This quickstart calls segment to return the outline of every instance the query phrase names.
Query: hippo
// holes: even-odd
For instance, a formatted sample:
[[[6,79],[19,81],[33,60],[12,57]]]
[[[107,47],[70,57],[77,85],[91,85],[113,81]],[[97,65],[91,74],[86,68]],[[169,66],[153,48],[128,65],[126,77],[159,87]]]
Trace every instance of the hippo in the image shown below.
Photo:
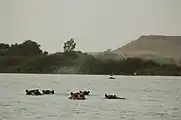
[[[83,94],[85,95],[89,95],[90,93],[90,91],[84,91]]]
[[[32,93],[33,92],[26,90],[26,95],[32,95]]]
[[[105,94],[105,98],[108,99],[127,99],[125,98],[118,97],[115,95],[109,95]]]
[[[50,91],[52,90],[42,90],[42,93],[45,94],[54,94],[54,90]]]
[[[84,94],[80,94],[78,97],[78,100],[85,100],[86,99]]]
[[[75,93],[71,92],[70,95],[73,95]]]
[[[81,93],[77,92],[75,93],[71,92],[70,94],[72,98],[74,98],[79,97],[77,96]]]
[[[26,90],[26,95],[32,95],[38,90]]]
[[[39,91],[38,89],[34,90],[26,90],[26,95],[42,95]]]
[[[74,100],[78,98],[78,94],[76,93],[72,93],[71,91],[71,97],[70,95],[69,99],[74,99]]]
[[[86,99],[84,94],[81,92],[77,92],[75,93],[71,92],[70,94],[71,96],[67,99],[78,100],[85,100]]]
[[[34,95],[43,95],[39,92],[38,88],[35,92],[34,90]]]

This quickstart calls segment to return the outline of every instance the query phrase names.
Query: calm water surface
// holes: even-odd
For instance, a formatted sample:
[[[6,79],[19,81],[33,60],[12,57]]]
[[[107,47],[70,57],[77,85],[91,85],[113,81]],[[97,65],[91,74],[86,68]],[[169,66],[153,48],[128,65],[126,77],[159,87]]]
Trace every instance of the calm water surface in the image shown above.
[[[113,80],[108,80],[108,76],[84,75],[32,75],[4,74],[0,74],[0,120],[181,120],[181,77],[164,77],[128,76],[116,76],[117,79]],[[25,89],[34,89],[32,88],[45,89],[54,89],[56,93],[55,95],[33,96],[25,96]],[[79,90],[91,90],[91,95],[87,97],[87,100],[83,101],[69,100],[68,98],[71,91],[76,91]],[[115,94],[118,96],[128,98],[125,100],[108,100],[103,98],[105,93]]]

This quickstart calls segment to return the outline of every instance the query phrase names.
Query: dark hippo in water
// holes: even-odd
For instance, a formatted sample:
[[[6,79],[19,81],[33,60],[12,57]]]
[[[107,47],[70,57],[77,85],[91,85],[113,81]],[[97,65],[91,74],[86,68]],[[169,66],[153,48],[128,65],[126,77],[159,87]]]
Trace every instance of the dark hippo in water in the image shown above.
[[[83,94],[85,95],[89,95],[90,93],[90,91],[84,91]]]
[[[76,93],[87,95],[91,94],[90,93],[90,91],[82,91],[84,92],[80,91]]]
[[[26,95],[32,95],[32,91],[30,90],[31,91],[27,90],[26,91]]]
[[[38,89],[34,90],[26,90],[26,95],[42,95],[39,91]]]
[[[70,93],[71,97],[70,95],[69,99],[76,100],[85,100],[86,99],[84,94],[82,92],[78,92],[74,93],[72,92]]]
[[[109,95],[105,94],[105,98],[108,99],[127,99],[125,98],[118,97],[115,95]]]
[[[45,94],[54,94],[54,90],[42,90],[42,93]]]

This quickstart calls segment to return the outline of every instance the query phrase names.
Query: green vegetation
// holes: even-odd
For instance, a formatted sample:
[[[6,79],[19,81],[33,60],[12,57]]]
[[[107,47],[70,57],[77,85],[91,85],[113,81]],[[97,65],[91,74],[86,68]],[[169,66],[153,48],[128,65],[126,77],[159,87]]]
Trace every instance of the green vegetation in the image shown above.
[[[76,45],[76,43],[75,43],[73,38],[70,39],[70,40],[64,43],[64,52],[71,52],[75,49]]]
[[[174,64],[160,64],[150,60],[145,60],[138,58],[129,58],[125,59],[112,53],[108,50],[95,57],[96,56],[89,55],[80,51],[75,51],[76,44],[73,38],[72,38],[64,43],[64,52],[62,52],[51,54],[47,54],[49,53],[40,49],[40,45],[33,41],[29,40],[26,41],[21,44],[14,44],[10,45],[2,43],[0,43],[0,72],[3,73],[38,73],[55,74],[59,73],[88,74],[109,74],[113,73],[115,74],[130,75],[134,75],[135,72],[138,75],[170,75],[174,76],[177,75],[181,75],[181,67]]]
[[[91,58],[86,59],[85,64],[81,67],[83,73],[92,74],[109,74],[113,72],[114,74],[121,75],[134,75],[135,73],[138,75],[153,75],[176,76],[181,75],[181,67],[174,64],[165,64],[161,65],[153,61],[149,60],[145,60],[138,58],[129,58],[122,60],[110,60],[112,59],[106,60],[100,60],[93,57],[89,57]],[[87,64],[88,63],[90,64]]]

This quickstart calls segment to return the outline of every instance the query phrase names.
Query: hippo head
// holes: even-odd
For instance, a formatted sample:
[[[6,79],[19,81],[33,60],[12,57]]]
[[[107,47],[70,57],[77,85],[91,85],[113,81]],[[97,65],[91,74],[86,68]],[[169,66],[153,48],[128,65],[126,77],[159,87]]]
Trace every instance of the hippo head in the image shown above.
[[[26,92],[29,92],[27,89]]]
[[[52,90],[52,94],[54,94],[54,90]]]
[[[73,92],[69,93],[72,95],[73,95]]]
[[[81,94],[80,97],[85,97],[85,95]]]

